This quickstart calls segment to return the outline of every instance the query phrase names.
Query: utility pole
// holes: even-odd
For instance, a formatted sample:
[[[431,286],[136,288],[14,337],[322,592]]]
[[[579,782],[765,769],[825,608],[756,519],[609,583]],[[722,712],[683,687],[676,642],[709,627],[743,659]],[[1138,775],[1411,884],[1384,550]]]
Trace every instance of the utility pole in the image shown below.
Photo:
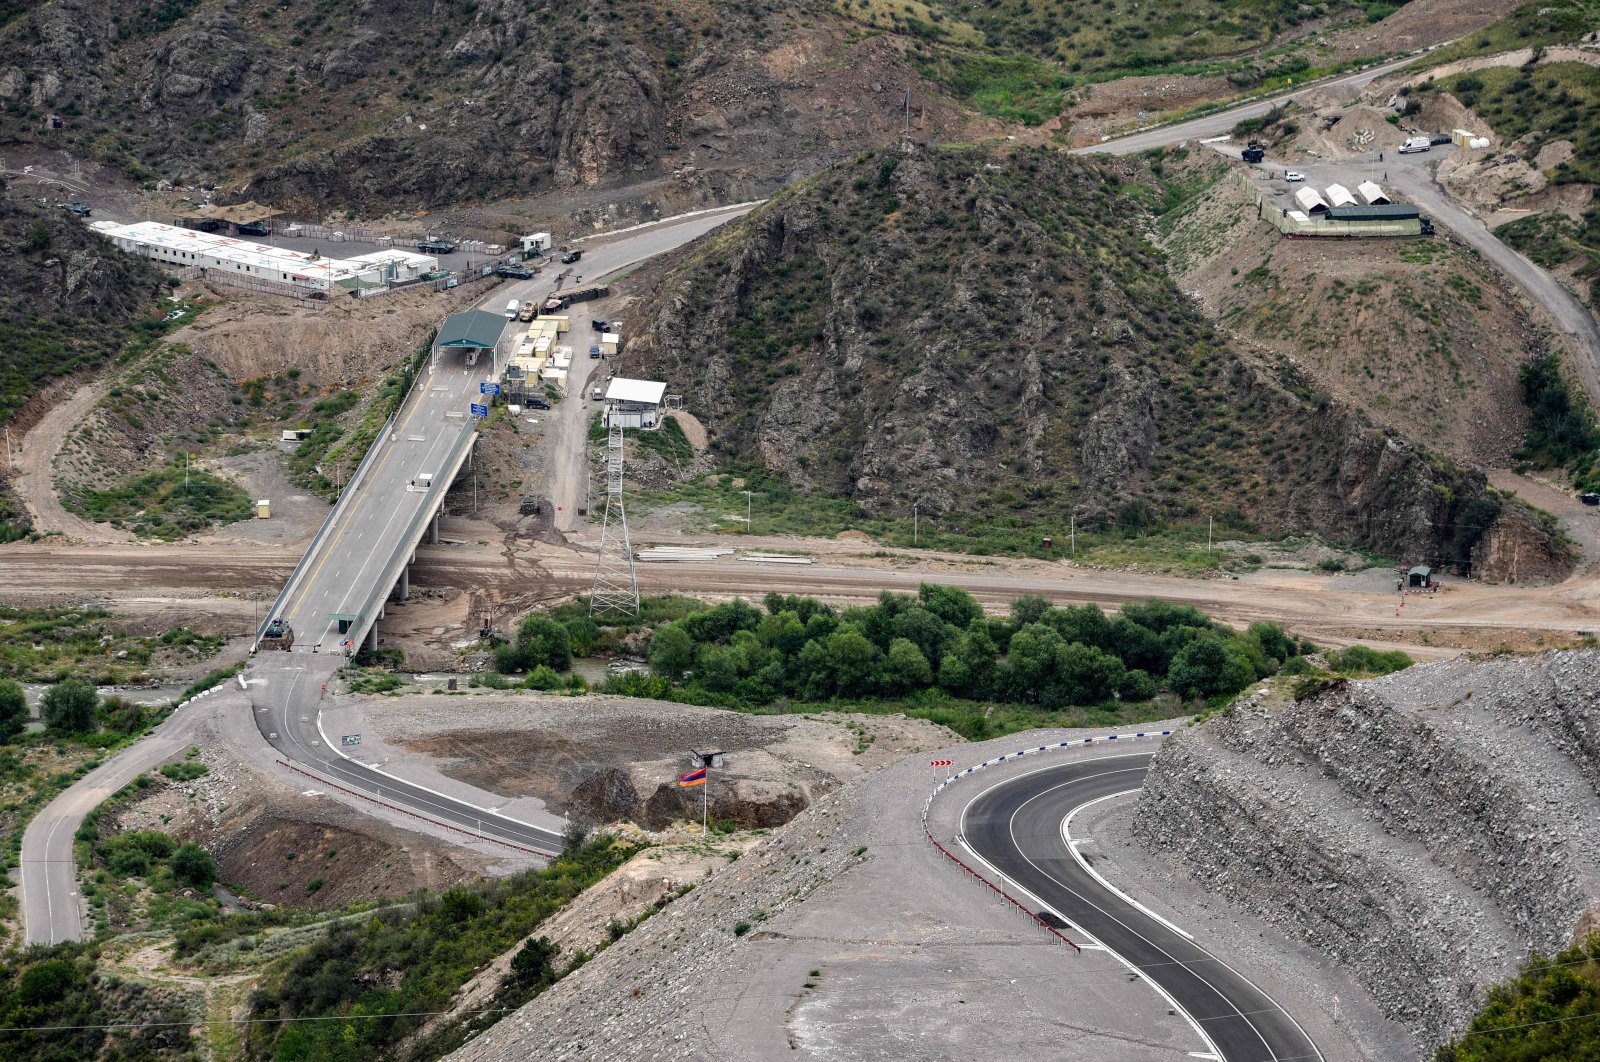
[[[914,502],[913,510],[914,512],[914,548],[919,544],[919,503]]]
[[[1208,539],[1207,548],[1211,550],[1213,543],[1213,518],[1208,515]]]
[[[1071,555],[1075,558],[1075,513],[1070,514],[1070,528],[1069,532],[1070,540]]]
[[[752,507],[753,491],[747,489],[743,492],[747,495],[747,534],[751,534]]]

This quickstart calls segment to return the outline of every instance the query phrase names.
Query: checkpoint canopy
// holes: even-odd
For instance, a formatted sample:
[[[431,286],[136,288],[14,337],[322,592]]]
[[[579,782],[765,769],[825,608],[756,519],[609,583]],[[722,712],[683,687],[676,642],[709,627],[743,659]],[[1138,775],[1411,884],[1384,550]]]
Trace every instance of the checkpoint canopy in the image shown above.
[[[494,349],[506,324],[505,317],[501,314],[478,310],[472,310],[446,316],[439,330],[434,345],[440,348],[472,350]]]

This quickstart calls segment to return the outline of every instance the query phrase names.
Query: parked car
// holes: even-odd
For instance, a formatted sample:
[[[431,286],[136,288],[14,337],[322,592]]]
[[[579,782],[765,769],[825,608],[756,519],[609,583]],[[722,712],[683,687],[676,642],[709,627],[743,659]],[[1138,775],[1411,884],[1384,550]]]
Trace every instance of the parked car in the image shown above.
[[[593,319],[591,322],[592,329],[599,332],[606,332],[610,330],[609,326],[607,321],[599,319]]]
[[[551,404],[546,398],[535,395],[528,397],[526,404],[529,408],[547,410],[551,409]]]
[[[1284,179],[1289,182],[1303,182],[1305,178],[1304,174],[1298,171],[1286,171],[1284,175]]]
[[[91,207],[87,204],[76,201],[66,203],[66,209],[75,214],[83,217],[87,217],[91,215]]]
[[[561,261],[566,264],[570,264],[579,261],[582,255],[582,251],[578,249],[574,249],[566,252],[562,257]]]
[[[1586,492],[1580,496],[1580,500],[1584,505],[1595,506],[1600,506],[1600,493],[1592,492]]]
[[[601,356],[601,352],[598,345],[591,345],[589,348],[589,357],[592,359],[599,359]]]
[[[596,401],[600,401],[604,399],[604,389],[600,386],[596,385],[591,390],[591,398]]]

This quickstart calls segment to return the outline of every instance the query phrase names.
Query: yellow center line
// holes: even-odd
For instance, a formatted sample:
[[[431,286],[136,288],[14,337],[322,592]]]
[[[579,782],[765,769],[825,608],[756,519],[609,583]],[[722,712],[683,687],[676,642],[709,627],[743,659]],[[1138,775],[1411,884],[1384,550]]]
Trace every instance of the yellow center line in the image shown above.
[[[350,508],[346,510],[345,519],[325,545],[322,556],[296,593],[294,600],[281,610],[280,615],[286,618],[298,607],[307,592],[315,583],[326,560],[332,554],[353,520],[358,505],[354,500]],[[380,458],[379,463],[370,470],[368,476],[369,481],[377,478],[398,446],[398,440],[416,412],[424,404],[428,387],[423,387],[418,393],[418,398],[392,433],[396,441]],[[356,485],[351,483],[347,489],[355,490]],[[382,445],[381,437],[374,445]]]

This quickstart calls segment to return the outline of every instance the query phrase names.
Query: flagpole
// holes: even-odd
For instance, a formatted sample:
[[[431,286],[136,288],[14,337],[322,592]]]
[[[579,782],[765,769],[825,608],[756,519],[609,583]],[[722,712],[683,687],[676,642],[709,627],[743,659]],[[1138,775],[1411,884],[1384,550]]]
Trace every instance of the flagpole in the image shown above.
[[[708,767],[705,772],[705,779],[702,785],[703,801],[702,836],[704,838],[707,832],[708,810],[708,796],[710,772]]]

